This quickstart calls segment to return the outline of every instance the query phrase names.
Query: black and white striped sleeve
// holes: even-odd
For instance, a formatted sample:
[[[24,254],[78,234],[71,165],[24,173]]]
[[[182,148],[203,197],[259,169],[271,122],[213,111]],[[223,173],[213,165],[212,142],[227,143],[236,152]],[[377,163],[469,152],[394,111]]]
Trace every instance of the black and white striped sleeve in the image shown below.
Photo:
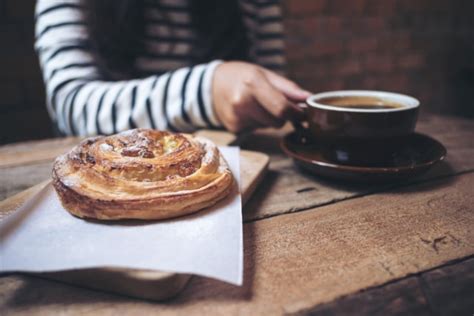
[[[105,81],[101,76],[88,43],[88,36],[84,20],[84,12],[79,0],[38,0],[36,8],[36,37],[35,48],[38,53],[46,87],[48,112],[60,131],[69,135],[85,135],[110,134],[136,127],[141,127],[182,131],[191,131],[201,127],[217,127],[221,126],[213,110],[211,93],[213,72],[220,62],[216,61],[191,67],[180,68],[160,75],[152,75],[147,78],[122,81]]]
[[[284,33],[281,4],[280,0],[242,0],[242,8],[244,17],[244,21],[249,31],[250,47],[250,52],[252,61],[266,68],[282,73],[286,64],[284,50]]]

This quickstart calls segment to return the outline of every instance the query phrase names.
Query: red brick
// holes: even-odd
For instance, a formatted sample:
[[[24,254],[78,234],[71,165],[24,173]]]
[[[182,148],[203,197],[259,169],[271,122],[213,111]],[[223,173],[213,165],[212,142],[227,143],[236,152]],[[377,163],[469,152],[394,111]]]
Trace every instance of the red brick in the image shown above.
[[[352,53],[358,53],[372,51],[376,49],[377,49],[377,39],[374,35],[373,37],[354,37],[349,40],[348,45],[349,51]]]
[[[312,91],[314,86],[314,81],[310,79],[301,78],[303,79],[295,79],[295,81],[297,81],[300,87],[301,87],[309,91]],[[316,91],[315,89],[314,91]]]
[[[334,57],[334,55],[341,55],[343,52],[343,41],[336,39],[331,39],[329,40],[320,40],[314,43],[309,49],[307,47],[308,53],[308,57],[313,58],[318,58],[324,56],[329,56]]]
[[[392,74],[385,76],[382,77],[381,80],[383,87],[383,89],[395,92],[406,93],[408,93],[407,89],[409,88],[408,79],[409,73],[404,73],[400,74]]]
[[[394,51],[403,53],[412,48],[413,48],[413,40],[411,34],[408,32],[400,32],[396,33],[392,33],[386,36],[383,36],[379,42],[379,49],[387,51]]]
[[[306,37],[311,39],[315,39],[315,37],[323,36],[332,35],[336,33],[340,33],[343,29],[343,24],[344,18],[340,17],[332,16],[318,16],[316,17],[307,17],[296,19],[289,19],[285,21],[285,31],[289,39],[296,37]]]
[[[306,16],[309,15],[319,14],[323,12],[327,5],[327,1],[325,0],[287,0],[283,3],[287,14],[292,15],[298,15],[296,16],[302,15]],[[329,2],[333,0],[328,0]]]
[[[343,77],[345,76],[357,74],[361,72],[361,68],[360,64],[358,60],[351,58],[353,59],[337,61],[332,64],[333,65],[331,73],[332,72],[336,76]]]
[[[314,35],[314,32],[320,32],[320,17],[305,17],[303,18],[293,19],[289,19],[285,21],[285,31],[289,38],[304,36],[309,35]]]
[[[364,30],[370,31],[376,33],[377,33],[386,26],[386,19],[383,17],[367,17],[362,20],[362,25]]]
[[[319,24],[321,33],[323,33],[329,36],[330,35],[335,35],[335,33],[339,33],[343,31],[344,19],[343,17],[335,16],[325,16],[319,18]]]
[[[334,78],[327,78],[329,79],[319,81],[319,85],[318,83],[319,89],[315,91],[322,91],[326,90],[327,91],[336,90],[340,90],[348,88],[344,85],[344,81],[342,79]]]
[[[401,56],[398,61],[398,65],[403,69],[407,69],[420,68],[424,66],[425,64],[425,59],[423,55],[418,53],[414,53],[416,54],[409,54]]]
[[[372,89],[376,89],[377,87],[378,82],[375,76],[369,75],[367,76],[365,76],[359,83],[360,89],[367,89],[371,90]]]
[[[6,13],[7,19],[33,20],[34,16],[34,11],[36,0],[6,0]]]
[[[348,17],[345,19],[345,23],[344,27],[353,34],[380,34],[381,31],[387,29],[386,23],[388,23],[386,19],[380,16],[356,16],[354,17]]]
[[[324,57],[340,55],[344,54],[343,45],[343,41],[336,39],[326,39],[322,38],[313,42],[308,40],[306,41],[297,41],[293,40],[287,42],[286,49],[288,59],[296,61],[312,59],[318,59]]]
[[[330,0],[329,9],[332,14],[355,15],[364,13],[367,4],[367,0]]]
[[[346,76],[343,78],[344,82],[344,87],[347,89],[363,89],[363,86],[362,88],[361,83],[363,79],[363,75],[361,74],[355,74],[357,75],[352,75]]]
[[[366,69],[370,72],[382,73],[386,73],[390,72],[393,68],[393,60],[392,56],[388,55],[384,55],[370,54],[365,57],[365,69]]]
[[[345,85],[343,79],[328,78],[324,78],[326,79],[321,79],[311,80],[305,81],[305,86],[304,84],[305,89],[309,90],[310,91],[320,92],[345,89]]]
[[[285,53],[286,51],[286,56],[289,60],[293,59],[294,60],[299,60],[304,59],[308,57],[308,51],[312,50],[313,48],[312,44],[309,41],[309,39],[299,38],[298,39],[294,38],[293,39],[286,42]]]
[[[332,67],[328,67],[328,64],[323,62],[311,61],[304,60],[299,62],[295,61],[290,62],[289,73],[290,78],[301,80],[305,80],[318,79],[328,77],[332,72]]]
[[[451,1],[447,0],[285,0],[283,4],[285,11],[285,31],[287,35],[286,48],[290,78],[299,82],[307,89],[317,91],[349,88],[382,89],[405,92],[426,100],[425,107],[436,106],[437,110],[450,110],[443,102],[460,90],[448,77],[458,73],[459,69],[470,67],[469,43],[474,33],[471,14],[474,4],[472,0]],[[29,105],[44,114],[44,92],[36,56],[33,52],[33,0],[0,0],[0,43],[9,43],[0,49],[0,94],[3,98],[0,102],[7,106],[15,103]],[[36,137],[37,129],[27,132]],[[43,120],[44,127],[49,124]],[[13,29],[6,24],[13,24]],[[32,122],[39,128],[39,123]],[[31,121],[35,118],[29,114]]]

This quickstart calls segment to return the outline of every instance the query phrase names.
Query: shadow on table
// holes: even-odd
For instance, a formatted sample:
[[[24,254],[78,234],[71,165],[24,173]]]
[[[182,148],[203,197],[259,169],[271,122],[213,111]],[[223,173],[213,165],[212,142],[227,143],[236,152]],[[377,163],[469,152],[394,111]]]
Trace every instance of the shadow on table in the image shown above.
[[[402,181],[387,183],[364,183],[336,181],[313,175],[300,169],[289,160],[285,160],[272,165],[261,185],[257,189],[252,197],[244,208],[244,222],[248,222],[274,216],[302,211],[368,195],[381,193],[390,194],[400,194],[407,191],[414,192],[429,191],[456,181],[455,171],[449,164],[444,162],[437,165],[429,172],[423,176]],[[281,198],[281,194],[287,194],[288,198]],[[296,187],[295,182],[302,184]]]
[[[405,181],[394,183],[392,188],[390,188],[390,192],[393,193],[409,191],[412,192],[419,192],[430,191],[438,188],[444,186],[454,183],[457,175],[462,174],[462,172],[456,172],[448,162],[442,161],[436,165],[426,173],[418,177],[412,179],[408,179]]]
[[[407,179],[395,182],[366,183],[360,182],[350,182],[330,179],[311,174],[298,166],[292,165],[293,170],[303,177],[322,185],[336,190],[357,192],[364,193],[369,193],[383,191],[398,187],[416,184],[423,182],[430,181],[437,178],[451,176],[456,174],[456,170],[454,170],[448,162],[442,161],[431,168],[428,172],[417,177]],[[263,152],[272,156],[272,162],[279,161],[281,159],[292,160],[284,154],[280,148],[280,142],[283,136],[290,132],[292,128],[286,128],[278,131],[272,130],[261,130],[250,135],[253,137],[246,137],[241,140],[240,145],[245,149]],[[275,169],[268,172],[264,181],[263,191],[268,191],[278,176],[279,170]],[[254,195],[262,196],[259,193]]]
[[[239,144],[242,149],[255,151],[262,152],[271,156],[275,154],[282,154],[280,147],[280,142],[283,137],[287,132],[283,131],[273,130],[267,131],[263,130],[258,132],[253,133],[241,138]]]
[[[255,225],[243,225],[244,247],[244,278],[242,286],[234,286],[230,284],[216,280],[202,277],[193,277],[186,288],[173,300],[168,303],[172,305],[187,303],[199,300],[220,301],[251,300],[253,293],[253,287],[255,272],[255,254],[256,248],[255,241],[258,233],[255,228]]]
[[[458,174],[451,166],[448,162],[443,161],[432,167],[428,172],[417,177],[410,178],[403,180],[391,182],[378,182],[373,183],[355,182],[345,182],[338,180],[334,180],[310,174],[303,169],[296,166],[294,168],[303,176],[309,178],[322,185],[338,190],[350,191],[364,193],[375,193],[387,191],[396,191],[400,189],[404,189],[410,187],[412,191],[419,190],[423,191],[435,189],[436,187],[455,181],[454,177]],[[432,184],[420,186],[419,184],[426,183],[430,182]]]

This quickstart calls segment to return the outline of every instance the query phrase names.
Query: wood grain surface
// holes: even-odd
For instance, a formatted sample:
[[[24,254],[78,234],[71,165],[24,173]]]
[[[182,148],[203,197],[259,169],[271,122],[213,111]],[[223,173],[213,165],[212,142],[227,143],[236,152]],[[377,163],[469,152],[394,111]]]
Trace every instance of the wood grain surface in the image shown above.
[[[123,314],[128,315],[157,313],[167,315],[209,314],[216,315],[250,314],[254,315],[281,314],[343,314],[351,312],[350,306],[356,306],[358,315],[398,313],[403,314],[451,315],[472,308],[472,299],[474,240],[474,194],[474,121],[424,114],[418,125],[418,131],[440,140],[448,149],[448,159],[421,178],[385,186],[353,185],[329,182],[301,173],[279,149],[278,140],[290,129],[259,131],[241,142],[242,148],[265,152],[271,156],[270,171],[244,209],[245,277],[244,286],[240,288],[210,279],[195,277],[181,294],[171,301],[159,304],[131,299],[74,287],[29,276],[10,275],[0,278],[0,309],[15,315],[47,315],[60,313],[74,315]],[[12,182],[2,181],[0,194],[11,195],[20,186],[26,187],[24,180],[16,178],[14,174],[28,174],[45,167],[39,162],[37,168],[17,167],[0,169],[0,178],[7,175]]]
[[[329,303],[320,305],[310,309],[300,311],[294,315],[398,315],[471,315],[474,308],[474,301],[472,297],[474,290],[474,257],[459,263],[445,265],[439,268],[395,281],[383,286],[374,287],[364,291],[338,299]]]
[[[397,282],[388,284],[383,287],[377,287],[352,296],[342,298],[329,303],[320,305],[313,309],[308,309],[291,314],[293,315],[373,315],[410,315],[425,316],[432,315],[430,308],[421,288],[420,288],[418,279],[414,277],[410,277]]]
[[[281,137],[290,131],[291,127],[287,126],[279,131],[271,130],[260,131],[241,142],[241,147],[245,149],[267,153],[271,156],[269,171],[264,180],[263,184],[259,186],[257,195],[245,207],[244,218],[246,222],[291,212],[295,212],[347,199],[385,190],[395,186],[402,186],[407,183],[399,183],[387,185],[353,185],[331,182],[315,177],[295,168],[293,163],[279,148],[279,141]],[[474,121],[461,119],[443,118],[433,115],[426,115],[420,119],[417,130],[441,141],[448,148],[448,156],[446,160],[436,166],[424,176],[411,180],[410,183],[429,181],[440,177],[474,171]],[[7,168],[0,168],[0,178],[2,182],[0,189],[0,200],[20,192],[49,178],[53,157],[48,161],[30,162],[25,165],[14,166]],[[30,157],[35,156],[35,150],[45,151],[44,147],[50,147],[49,141],[43,141],[37,146],[16,145],[13,149],[22,148],[24,153],[28,146],[36,149],[28,153]],[[79,141],[72,139],[64,142],[53,140],[56,145],[63,143],[67,144],[65,151]],[[9,146],[0,147],[0,166],[3,159],[2,153],[11,152]],[[204,136],[213,138],[206,130]]]
[[[158,312],[163,315],[186,314],[193,313],[202,314],[211,313],[220,315],[239,314],[272,314],[297,313],[363,289],[376,286],[445,264],[453,260],[470,256],[474,253],[474,236],[471,231],[474,224],[474,197],[471,189],[474,184],[474,173],[455,176],[388,192],[350,200],[293,214],[289,214],[258,221],[244,225],[245,247],[245,277],[244,286],[239,288],[218,281],[195,277],[182,293],[169,303],[157,304],[104,295],[89,291],[64,288],[65,292],[60,292],[57,285],[45,285],[44,281],[26,277],[11,276],[2,279],[3,284],[0,288],[5,298],[2,308],[20,314],[33,312],[40,315],[68,310],[78,314],[85,314],[90,311],[114,314],[125,310],[130,314]],[[31,294],[24,296],[29,291],[37,292],[38,297]],[[47,303],[54,295],[56,304]]]
[[[421,116],[417,131],[428,135],[440,141],[446,146],[448,153],[447,159],[434,167],[426,174],[419,178],[415,178],[409,181],[384,185],[360,184],[359,185],[328,181],[309,174],[296,168],[291,160],[279,149],[279,142],[282,136],[291,131],[291,127],[287,126],[283,129],[278,131],[270,130],[263,130],[253,137],[249,137],[241,143],[242,147],[251,150],[256,150],[270,154],[271,160],[268,174],[256,197],[247,205],[243,220],[250,221],[307,209],[369,194],[386,190],[395,187],[402,187],[410,183],[419,183],[446,176],[474,171],[474,120],[447,118],[431,115]]]
[[[52,139],[37,141],[32,141],[9,145],[4,146],[0,146],[0,168],[12,167],[17,166],[22,166],[30,164],[39,163],[45,161],[50,161],[56,157],[64,153],[78,143],[82,139],[78,138],[71,137],[67,138]]]

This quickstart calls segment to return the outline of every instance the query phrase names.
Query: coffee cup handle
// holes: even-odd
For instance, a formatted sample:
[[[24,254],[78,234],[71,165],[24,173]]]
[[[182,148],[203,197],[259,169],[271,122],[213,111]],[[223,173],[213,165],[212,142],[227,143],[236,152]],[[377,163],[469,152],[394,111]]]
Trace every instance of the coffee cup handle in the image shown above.
[[[295,131],[297,138],[299,142],[304,144],[307,143],[310,137],[310,133],[308,128],[303,125],[304,120],[298,120],[294,119],[290,121]],[[299,103],[298,106],[304,110],[308,107],[305,103]]]

